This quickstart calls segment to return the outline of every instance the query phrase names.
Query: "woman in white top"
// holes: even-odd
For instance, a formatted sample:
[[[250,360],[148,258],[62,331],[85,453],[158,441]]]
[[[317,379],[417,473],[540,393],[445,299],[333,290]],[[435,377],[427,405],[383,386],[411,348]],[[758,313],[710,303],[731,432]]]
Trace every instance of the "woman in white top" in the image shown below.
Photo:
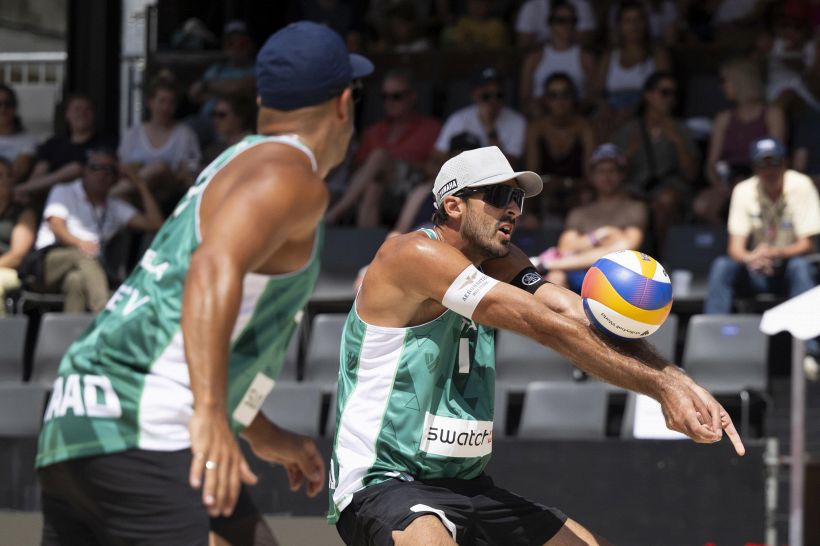
[[[18,103],[16,94],[12,88],[0,82],[0,157],[11,163],[11,179],[14,184],[25,179],[31,167],[36,149],[36,139],[24,130],[22,123],[17,113],[17,107]]]
[[[613,130],[633,115],[641,99],[643,86],[648,77],[656,71],[669,71],[671,67],[668,53],[661,47],[653,45],[650,38],[646,13],[642,4],[635,1],[625,1],[619,7],[617,16],[618,30],[617,48],[604,54],[599,66],[595,86],[595,93],[599,100],[599,109],[597,122],[600,140],[609,140]]]
[[[173,77],[168,72],[162,72],[151,81],[147,95],[148,121],[130,128],[123,136],[118,151],[121,162],[137,168],[140,176],[147,181],[155,197],[163,207],[178,198],[192,182],[200,167],[201,153],[196,135],[189,127],[177,121],[175,117],[179,94],[179,89]],[[120,197],[135,197],[132,185],[120,183],[114,193]]]
[[[549,77],[557,72],[567,74],[572,80],[581,97],[586,96],[586,86],[595,71],[595,61],[591,54],[582,50],[577,38],[577,18],[575,6],[567,2],[556,2],[552,6],[548,20],[550,31],[550,39],[540,50],[530,53],[523,64],[520,91],[520,104],[527,114],[534,117],[540,114],[541,98],[544,93],[544,84]]]

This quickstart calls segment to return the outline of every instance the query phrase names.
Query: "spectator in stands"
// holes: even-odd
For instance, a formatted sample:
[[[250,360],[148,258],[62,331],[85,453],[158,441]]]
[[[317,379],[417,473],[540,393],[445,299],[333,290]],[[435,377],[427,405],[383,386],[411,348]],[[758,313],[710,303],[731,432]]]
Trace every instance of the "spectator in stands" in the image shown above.
[[[674,0],[639,0],[643,6],[648,19],[649,30],[651,39],[655,42],[672,45],[677,42],[679,16],[677,4]],[[618,2],[613,2],[610,6],[608,16],[610,34],[617,34],[617,20]]]
[[[223,151],[254,132],[256,124],[257,107],[254,96],[243,94],[233,94],[218,100],[211,114],[216,129],[217,139],[208,146],[203,155],[205,164],[209,163]]]
[[[525,49],[534,48],[550,40],[552,30],[549,24],[549,20],[553,3],[552,0],[529,0],[522,5],[517,17],[515,26],[518,46]],[[577,19],[577,28],[580,34],[580,43],[585,44],[590,44],[597,26],[597,20],[591,2],[587,0],[568,0],[575,8]]]
[[[133,169],[119,166],[114,150],[99,149],[91,151],[81,179],[53,187],[49,195],[35,243],[36,249],[44,249],[43,283],[47,291],[65,294],[64,311],[69,312],[97,312],[103,309],[109,297],[109,285],[105,269],[103,250],[106,243],[124,227],[142,231],[155,231],[161,226],[163,219],[159,208],[146,183]],[[120,174],[136,187],[144,212],[140,213],[129,204],[108,194]]]
[[[751,164],[748,153],[752,142],[768,136],[783,142],[786,136],[786,123],[782,110],[778,107],[767,103],[764,98],[764,88],[758,67],[751,60],[734,60],[723,65],[720,72],[723,91],[727,99],[735,103],[734,107],[718,114],[715,118],[710,139],[705,169],[705,174],[710,186],[698,195],[693,204],[693,212],[698,219],[716,225],[720,225],[734,184],[751,175]]]
[[[4,159],[12,165],[11,180],[15,185],[26,178],[31,168],[36,147],[36,139],[26,131],[17,112],[18,102],[16,92],[9,86],[0,82],[0,158]]]
[[[592,126],[578,111],[578,93],[573,81],[567,73],[559,72],[548,77],[544,89],[541,110],[546,113],[529,125],[527,135],[526,169],[541,174],[544,181],[544,188],[541,195],[531,198],[527,213],[521,218],[522,224],[530,227],[531,217],[542,223],[551,219],[561,221],[569,209],[582,204],[589,193],[586,181],[586,165],[594,146],[594,132]]]
[[[105,145],[110,146],[109,141],[97,133],[95,122],[95,107],[91,97],[81,94],[75,94],[68,97],[65,102],[65,119],[67,131],[65,135],[56,135],[50,138],[38,148],[33,169],[30,178],[25,182],[14,187],[15,197],[22,201],[34,200],[41,205],[51,187],[58,183],[74,180],[81,176],[83,166],[86,162],[88,150]]]
[[[816,55],[820,46],[820,41],[812,38],[809,5],[798,2],[787,2],[777,8],[773,34],[765,30],[757,40],[758,58],[765,63],[767,71],[766,97],[768,101],[779,106],[788,114],[803,111],[807,106],[815,110],[820,110],[820,104],[817,93],[820,89],[820,62],[816,62]]]
[[[175,117],[179,94],[176,81],[170,73],[162,72],[150,82],[147,95],[148,120],[127,130],[123,136],[118,151],[120,159],[124,164],[137,169],[139,176],[146,181],[158,202],[166,209],[174,204],[192,182],[200,167],[201,153],[196,136],[188,126],[177,121]],[[136,187],[128,181],[123,181],[112,191],[117,197],[135,200]]]
[[[509,46],[509,37],[506,25],[502,19],[492,16],[490,0],[467,0],[466,13],[457,20],[455,24],[445,29],[442,34],[442,45],[456,49],[467,50],[486,50],[501,49]]]
[[[299,0],[289,3],[292,7],[289,20],[293,21],[300,20],[306,20],[322,24],[332,29],[345,39],[349,51],[360,51],[362,47],[362,37],[360,15],[362,11],[359,0]]]
[[[686,126],[674,116],[678,87],[675,77],[669,72],[656,72],[649,77],[644,86],[642,104],[638,116],[626,124],[617,134],[615,142],[625,153],[627,160],[627,186],[633,194],[649,201],[653,215],[656,239],[655,243],[661,246],[670,225],[681,220],[684,205],[691,196],[691,188],[699,169],[699,156],[697,147]]]
[[[504,105],[505,81],[501,73],[493,67],[487,67],[480,70],[475,77],[472,95],[473,105],[460,109],[448,117],[435,144],[435,148],[437,163],[436,168],[444,162],[448,153],[451,138],[457,134],[467,132],[477,136],[480,140],[482,146],[498,146],[514,166],[523,160],[526,135],[526,118],[520,113]]]
[[[11,163],[0,157],[0,316],[4,315],[6,308],[6,296],[9,291],[20,287],[17,269],[23,258],[30,250],[34,241],[37,219],[34,211],[14,203],[12,197]]]
[[[820,140],[820,112],[808,111],[801,114],[796,121],[792,163],[794,169],[810,176],[820,191],[820,148],[818,144]]]
[[[211,65],[199,80],[195,81],[189,88],[188,95],[192,102],[202,105],[200,113],[206,125],[211,121],[207,118],[214,108],[218,99],[225,96],[235,94],[246,94],[255,95],[256,89],[254,54],[254,45],[245,23],[234,19],[225,25],[222,36],[222,50],[225,56],[225,60]]]
[[[430,50],[432,45],[428,37],[424,35],[419,19],[418,10],[412,1],[400,1],[391,5],[385,10],[383,18],[378,19],[383,22],[377,25],[378,39],[376,43],[371,46],[370,50],[394,53],[417,53]]]
[[[564,0],[552,4],[549,18],[550,38],[541,49],[529,53],[522,66],[522,74],[519,89],[519,104],[530,117],[536,117],[540,112],[541,98],[544,94],[545,83],[552,74],[563,73],[570,77],[577,92],[582,97],[586,96],[587,83],[590,82],[595,72],[595,61],[591,53],[583,51],[578,41],[576,30],[578,20],[574,5]]]
[[[441,128],[440,122],[436,119],[418,112],[416,108],[417,94],[414,88],[412,75],[407,70],[394,70],[387,74],[382,83],[382,97],[385,115],[384,119],[365,130],[356,159],[358,166],[344,194],[328,211],[326,221],[331,224],[339,222],[348,210],[358,203],[356,224],[360,227],[371,227],[381,224],[383,211],[395,218],[405,197],[413,188],[432,174],[435,170],[429,163],[435,142]]]
[[[816,189],[808,177],[786,167],[786,149],[778,139],[766,138],[753,142],[751,154],[755,175],[738,184],[732,193],[728,224],[729,237],[728,256],[717,258],[712,265],[704,309],[705,313],[726,314],[731,312],[734,296],[739,293],[753,294],[763,292],[773,292],[793,297],[815,287],[812,266],[803,256],[813,251],[811,237],[820,233],[820,200]],[[819,356],[817,340],[810,342],[809,351]]]
[[[553,283],[579,292],[587,269],[598,259],[608,253],[625,249],[639,250],[643,241],[648,221],[648,211],[644,203],[631,197],[623,186],[625,158],[614,144],[607,143],[596,148],[590,160],[590,179],[596,194],[595,202],[571,210],[568,214],[564,232],[560,236],[557,247],[552,247],[539,256],[540,267],[547,272],[545,278]]]
[[[607,140],[630,117],[634,114],[641,99],[643,87],[648,77],[654,72],[660,70],[669,71],[671,63],[667,51],[663,47],[653,44],[649,32],[647,16],[642,3],[634,1],[624,1],[619,5],[617,13],[617,38],[615,48],[603,54],[594,85],[594,93],[598,98],[599,110],[596,116],[600,139]]]

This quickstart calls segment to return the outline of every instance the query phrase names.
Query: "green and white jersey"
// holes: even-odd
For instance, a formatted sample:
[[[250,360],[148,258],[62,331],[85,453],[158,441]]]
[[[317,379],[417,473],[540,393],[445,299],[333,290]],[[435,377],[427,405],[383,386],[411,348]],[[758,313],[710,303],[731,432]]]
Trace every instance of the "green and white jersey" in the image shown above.
[[[330,497],[328,520],[334,524],[356,491],[392,478],[408,480],[452,477],[471,479],[481,474],[490,458],[492,448],[495,372],[493,331],[449,310],[426,324],[404,328],[384,327],[368,324],[359,318],[355,303],[347,319],[342,337],[336,415],[338,423],[330,467],[329,489]],[[436,238],[432,230],[424,230],[429,237]]]
[[[295,147],[306,154],[316,172],[316,161],[312,151],[293,135],[271,137],[254,134],[228,149],[206,168],[155,237],[138,266],[110,300],[91,327],[69,348],[61,363],[40,436],[36,463],[39,467],[74,458],[133,449],[169,451],[190,447],[188,424],[194,407],[180,323],[184,282],[192,254],[200,246],[199,207],[204,190],[222,168],[245,151],[264,143],[276,142]],[[231,427],[237,432],[251,423],[281,368],[288,343],[315,284],[319,269],[318,259],[323,239],[323,224],[317,228],[311,259],[302,270],[289,274],[272,276],[250,273],[245,276],[238,318],[232,332],[229,360],[228,410]]]

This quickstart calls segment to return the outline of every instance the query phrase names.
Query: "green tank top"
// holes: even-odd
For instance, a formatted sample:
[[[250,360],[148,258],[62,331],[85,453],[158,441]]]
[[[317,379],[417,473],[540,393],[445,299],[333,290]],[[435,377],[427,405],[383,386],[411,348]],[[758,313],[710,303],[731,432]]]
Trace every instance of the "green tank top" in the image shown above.
[[[294,135],[269,137],[254,134],[226,150],[205,169],[156,236],[137,267],[113,296],[93,324],[70,348],[62,360],[41,430],[36,466],[43,466],[69,459],[133,449],[169,451],[189,448],[188,422],[193,412],[193,401],[180,324],[184,281],[192,254],[200,245],[199,210],[201,197],[208,184],[223,167],[249,148],[272,141],[295,147],[308,155],[315,173],[316,162],[311,150]],[[232,429],[238,432],[252,421],[282,367],[286,347],[318,278],[323,227],[317,228],[311,259],[302,270],[289,274],[273,276],[250,273],[245,276],[238,318],[232,332],[229,360],[228,414]]]
[[[358,317],[355,302],[346,321],[342,338],[336,413],[338,423],[330,466],[328,521],[335,523],[355,492],[388,479],[474,478],[482,473],[491,456],[495,375],[493,330],[448,310],[427,324],[404,328],[383,327],[367,324]],[[437,238],[433,230],[422,230],[431,238]]]

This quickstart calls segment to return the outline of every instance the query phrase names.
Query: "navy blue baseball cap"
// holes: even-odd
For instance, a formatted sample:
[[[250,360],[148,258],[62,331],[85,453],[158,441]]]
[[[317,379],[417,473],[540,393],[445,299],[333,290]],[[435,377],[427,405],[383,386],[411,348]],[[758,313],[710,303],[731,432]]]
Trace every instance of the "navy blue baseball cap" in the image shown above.
[[[752,163],[756,163],[766,158],[772,158],[778,160],[784,159],[786,155],[786,149],[782,142],[775,138],[768,137],[754,141],[750,147],[750,156]]]
[[[314,105],[327,101],[341,93],[353,80],[370,74],[374,68],[372,62],[360,55],[349,53],[340,35],[327,26],[307,21],[300,21],[289,25],[270,36],[258,53],[256,61],[257,90],[262,106],[285,111]]]

